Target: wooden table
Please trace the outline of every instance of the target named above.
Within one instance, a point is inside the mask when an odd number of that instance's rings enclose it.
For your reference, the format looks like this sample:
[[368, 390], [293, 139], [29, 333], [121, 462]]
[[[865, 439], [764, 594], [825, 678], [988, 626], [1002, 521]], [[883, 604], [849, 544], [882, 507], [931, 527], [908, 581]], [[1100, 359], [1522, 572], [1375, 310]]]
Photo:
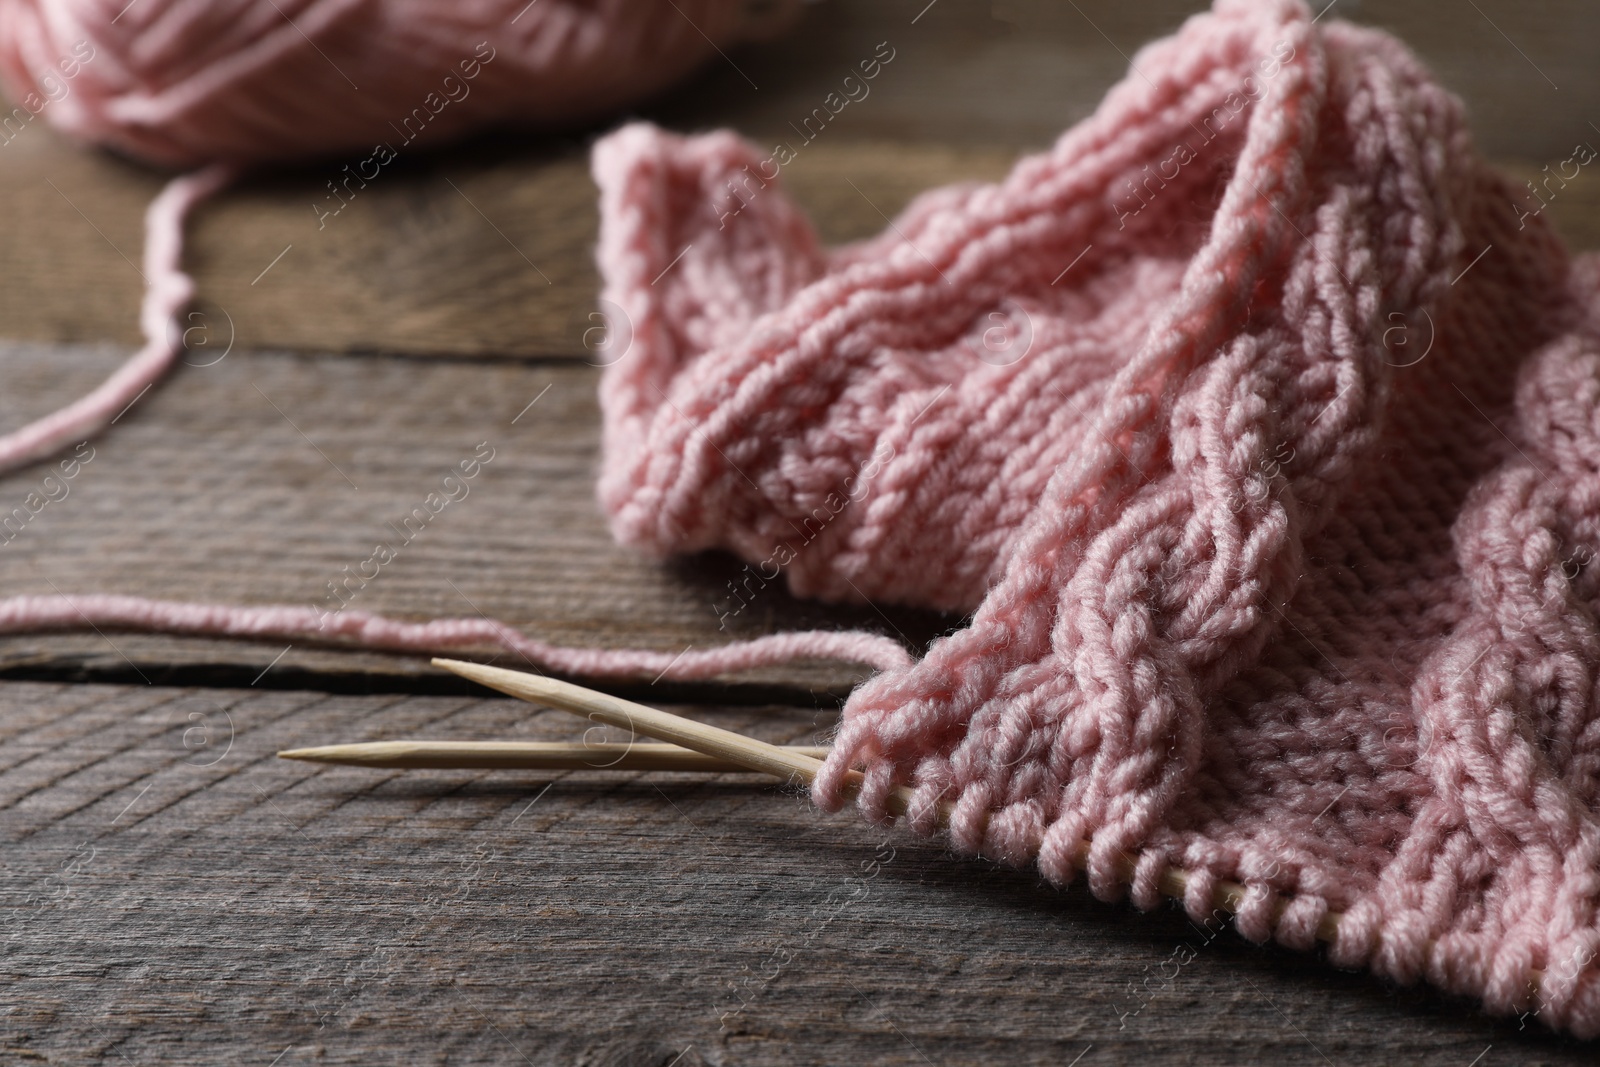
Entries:
[[[1193, 927], [1177, 910], [1143, 914], [839, 815], [748, 776], [363, 771], [277, 761], [285, 746], [394, 737], [576, 739], [573, 719], [478, 692], [414, 659], [324, 648], [90, 632], [0, 639], [0, 903], [5, 908], [0, 1063], [518, 1064], [969, 1063], [1594, 1063], [1595, 1049], [1426, 991], [1399, 990], [1308, 956]], [[595, 296], [593, 199], [581, 130], [553, 136], [497, 135], [448, 152], [401, 159], [320, 230], [313, 210], [333, 165], [252, 179], [201, 210], [191, 231], [198, 301], [189, 362], [93, 443], [93, 460], [0, 554], [6, 594], [97, 591], [248, 603], [312, 603], [482, 441], [495, 455], [471, 488], [359, 594], [358, 607], [410, 617], [486, 614], [556, 641], [672, 650], [809, 625], [872, 627], [919, 645], [960, 621], [918, 611], [819, 608], [770, 587], [723, 629], [717, 608], [739, 566], [723, 555], [657, 565], [614, 547], [592, 502], [598, 373], [583, 342]], [[1172, 28], [1193, 5], [862, 2], [817, 5], [788, 40], [737, 51], [643, 113], [685, 129], [732, 123], [763, 141], [809, 110], [882, 40], [896, 51], [874, 87], [784, 172], [832, 242], [872, 233], [919, 188], [958, 178], [990, 178], [1090, 109], [1144, 39]], [[119, 362], [135, 339], [140, 215], [160, 176], [66, 144], [40, 124], [0, 149], [0, 354], [5, 362], [0, 425], [11, 426], [83, 392]], [[1470, 100], [1485, 150], [1529, 175], [1600, 133], [1593, 8], [1477, 3], [1365, 4], [1356, 15], [1399, 30]], [[829, 665], [762, 672], [732, 684], [619, 686], [621, 692], [776, 741], [805, 741], [828, 729], [857, 672]], [[1600, 247], [1600, 181], [1585, 173], [1548, 210], [1576, 246]], [[17, 506], [45, 474], [39, 467], [0, 479], [0, 513]]]

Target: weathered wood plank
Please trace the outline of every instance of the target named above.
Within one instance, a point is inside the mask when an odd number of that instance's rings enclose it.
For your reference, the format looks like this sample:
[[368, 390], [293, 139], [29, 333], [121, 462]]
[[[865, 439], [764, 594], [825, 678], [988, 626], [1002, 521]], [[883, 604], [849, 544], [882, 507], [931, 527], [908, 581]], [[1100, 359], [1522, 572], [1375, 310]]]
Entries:
[[[741, 578], [741, 565], [726, 555], [660, 564], [614, 545], [592, 498], [598, 435], [594, 369], [580, 364], [434, 361], [343, 356], [324, 360], [237, 350], [211, 367], [184, 367], [92, 444], [92, 459], [7, 542], [0, 532], [0, 586], [7, 594], [108, 592], [183, 600], [340, 606], [327, 587], [358, 571], [380, 540], [399, 552], [365, 587], [346, 587], [350, 607], [416, 618], [485, 614], [553, 641], [594, 646], [649, 647], [674, 651], [782, 629], [864, 626], [919, 642], [955, 622], [923, 613], [831, 608], [792, 599], [775, 583], [732, 600], [727, 583]], [[297, 684], [388, 687], [434, 671], [415, 657], [330, 652], [276, 645], [87, 633], [19, 636], [0, 640], [0, 670], [46, 676], [248, 683], [273, 663], [269, 685], [300, 672], [344, 677], [324, 683], [303, 675]], [[0, 372], [11, 387], [0, 395], [0, 424], [12, 424], [84, 390], [123, 357], [117, 348], [0, 346]], [[407, 543], [404, 521], [461, 461], [492, 453], [460, 500], [448, 505]], [[761, 680], [843, 690], [860, 672], [844, 667], [763, 671]], [[0, 517], [23, 505], [51, 468], [39, 466], [0, 479]]]
[[[0, 907], [5, 915], [3, 1057], [7, 1062], [318, 1063], [1058, 1063], [1232, 1064], [1271, 1055], [1289, 1062], [1468, 1064], [1492, 1045], [1491, 1062], [1590, 1063], [1590, 1049], [1420, 991], [1394, 991], [1317, 959], [1196, 930], [1171, 910], [1149, 915], [1038, 885], [1034, 876], [948, 855], [939, 846], [831, 816], [748, 776], [379, 772], [276, 761], [275, 749], [316, 741], [399, 737], [576, 739], [581, 722], [506, 700], [0, 683]], [[695, 709], [709, 720], [780, 742], [807, 739], [828, 720], [807, 709]]]
[[[263, 178], [229, 191], [197, 213], [191, 227], [189, 260], [214, 342], [230, 339], [240, 347], [493, 356], [581, 355], [599, 284], [592, 258], [598, 217], [585, 154], [569, 141], [547, 141], [533, 147], [482, 142], [464, 151], [395, 161], [336, 216], [318, 218], [337, 164]], [[19, 339], [136, 343], [143, 213], [161, 178], [133, 164], [64, 144], [48, 130], [31, 128], [0, 151], [0, 331]], [[913, 194], [933, 184], [1003, 174], [1010, 154], [869, 146], [816, 146], [784, 173], [797, 195], [815, 208], [821, 233], [834, 243], [875, 233]]]
[[[702, 76], [648, 110], [676, 126], [732, 125], [759, 137], [782, 136], [884, 40], [897, 56], [872, 84], [869, 96], [839, 113], [837, 133], [869, 139], [1025, 148], [1049, 144], [1064, 127], [1088, 114], [1110, 86], [1123, 77], [1144, 43], [1177, 30], [1187, 16], [1210, 7], [1204, 0], [1073, 0], [1006, 0], [985, 4], [947, 0], [820, 3], [789, 37], [734, 53], [732, 58], [759, 90], [728, 64], [710, 64]], [[1592, 136], [1585, 122], [1600, 109], [1600, 72], [1594, 64], [1592, 42], [1600, 31], [1600, 9], [1578, 0], [1533, 4], [1511, 0], [1308, 0], [1312, 10], [1394, 32], [1469, 106], [1479, 144], [1493, 157], [1547, 162], [1566, 158], [1574, 140]]]
[[[590, 260], [596, 222], [584, 148], [600, 128], [563, 135], [499, 135], [435, 154], [403, 153], [335, 216], [318, 219], [332, 205], [326, 182], [343, 176], [341, 160], [252, 180], [202, 209], [193, 225], [191, 261], [214, 328], [244, 347], [510, 356], [579, 355], [598, 283]], [[832, 242], [873, 234], [917, 191], [954, 180], [997, 178], [1020, 149], [1041, 146], [1091, 110], [1143, 40], [1174, 28], [1196, 3], [1054, 5], [1020, 0], [986, 11], [974, 4], [937, 3], [913, 27], [917, 4], [819, 4], [792, 38], [746, 50], [733, 61], [762, 87], [757, 92], [727, 63], [712, 64], [696, 81], [642, 111], [679, 129], [732, 125], [764, 144], [784, 140], [798, 151], [782, 177]], [[142, 212], [162, 180], [146, 168], [67, 145], [40, 122], [0, 148], [0, 334], [19, 339], [134, 343]], [[1468, 97], [1479, 143], [1531, 173], [1569, 158], [1574, 142], [1598, 138], [1586, 115], [1600, 112], [1600, 80], [1586, 46], [1600, 16], [1581, 4], [1541, 8], [1484, 0], [1479, 11], [1441, 18], [1436, 5], [1368, 4], [1355, 15], [1396, 29], [1434, 62], [1447, 84]], [[866, 58], [884, 40], [896, 55], [870, 83], [870, 91], [805, 142], [794, 128]], [[1600, 183], [1586, 172], [1562, 191], [1549, 212], [1584, 248], [1600, 245]]]
[[[543, 158], [525, 152], [490, 160], [482, 149], [449, 160], [431, 159], [387, 173], [319, 232], [304, 174], [250, 182], [202, 209], [193, 226], [190, 258], [201, 295], [192, 341], [194, 346], [406, 353], [481, 356], [583, 356], [599, 283], [592, 261], [596, 196], [582, 156], [571, 151]], [[24, 146], [17, 157], [0, 157], [0, 320], [6, 337], [58, 341], [111, 340], [135, 344], [143, 210], [160, 183], [130, 164], [50, 142], [45, 135]], [[836, 144], [809, 147], [782, 175], [828, 241], [836, 243], [876, 233], [918, 191], [957, 180], [992, 180], [1004, 174], [1014, 157], [1007, 153], [928, 147]], [[1600, 181], [1585, 173], [1560, 192], [1547, 211], [1576, 247], [1600, 247]], [[1516, 163], [1507, 168], [1526, 179], [1538, 174], [1537, 166]]]
[[[479, 153], [394, 170], [319, 232], [302, 176], [250, 182], [202, 209], [193, 226], [191, 260], [200, 291], [193, 346], [413, 353], [434, 355], [583, 357], [599, 282], [591, 260], [596, 227], [595, 194], [581, 157], [570, 152], [543, 159], [527, 154], [491, 161]], [[43, 130], [32, 142], [16, 141], [0, 157], [0, 333], [9, 338], [72, 342], [108, 339], [135, 345], [143, 210], [160, 185], [151, 175], [127, 163], [61, 146]], [[1012, 155], [934, 147], [818, 144], [785, 169], [783, 177], [831, 243], [871, 235], [918, 191], [956, 180], [992, 180], [1006, 173]], [[1600, 181], [1584, 172], [1551, 202], [1547, 215], [1576, 247], [1600, 248]], [[1514, 164], [1507, 168], [1526, 180], [1538, 174], [1538, 165]]]

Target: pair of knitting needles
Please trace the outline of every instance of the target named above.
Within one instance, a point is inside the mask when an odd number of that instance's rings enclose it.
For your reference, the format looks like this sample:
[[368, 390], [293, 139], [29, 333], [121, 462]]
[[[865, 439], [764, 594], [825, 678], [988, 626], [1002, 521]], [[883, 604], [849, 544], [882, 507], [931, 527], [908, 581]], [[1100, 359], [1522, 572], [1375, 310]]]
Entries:
[[[492, 689], [523, 700], [569, 712], [589, 720], [659, 739], [662, 743], [553, 744], [549, 743], [397, 741], [324, 746], [279, 752], [282, 758], [386, 768], [686, 771], [707, 773], [754, 772], [771, 775], [785, 782], [811, 785], [829, 751], [824, 747], [779, 746], [559, 680], [469, 662], [436, 658], [433, 664]], [[1246, 889], [1240, 882], [1220, 881], [1213, 892], [1212, 906], [1235, 915], [1245, 903]], [[1184, 900], [1189, 875], [1171, 866], [1162, 873], [1158, 884], [1164, 896]], [[1337, 938], [1342, 913], [1329, 911], [1320, 922], [1315, 936], [1330, 944]], [[890, 792], [887, 808], [892, 815], [905, 815], [912, 795], [903, 785]], [[1119, 876], [1126, 885], [1134, 881], [1134, 859], [1124, 856], [1119, 863]], [[1077, 866], [1086, 866], [1090, 843], [1079, 840], [1073, 851]], [[858, 790], [863, 776], [854, 769], [847, 774], [846, 793]], [[942, 801], [937, 812], [940, 826], [947, 826], [951, 807]], [[1543, 974], [1534, 970], [1530, 978], [1536, 986]], [[1275, 920], [1289, 904], [1280, 899]]]
[[[556, 679], [456, 660], [435, 658], [434, 665], [518, 699], [567, 711], [589, 720], [659, 739], [665, 743], [551, 744], [547, 743], [396, 741], [335, 745], [279, 752], [282, 758], [381, 768], [502, 769], [754, 772], [771, 775], [785, 782], [810, 786], [821, 767], [828, 748], [780, 746]], [[1245, 901], [1245, 887], [1237, 882], [1219, 882], [1213, 905], [1235, 914]], [[1170, 867], [1160, 877], [1161, 892], [1182, 900], [1188, 883], [1187, 873]], [[902, 785], [890, 792], [887, 807], [891, 815], [904, 815], [910, 805], [911, 791]], [[1319, 926], [1318, 937], [1331, 942], [1337, 934], [1339, 913], [1330, 913]], [[1089, 842], [1079, 841], [1074, 850], [1074, 860], [1081, 868], [1088, 860]], [[1129, 884], [1134, 874], [1133, 858], [1124, 856], [1119, 874]], [[845, 792], [858, 790], [863, 776], [854, 770], [847, 773]], [[941, 801], [938, 812], [939, 825], [948, 825], [950, 805]]]
[[[451, 659], [435, 658], [433, 664], [487, 687], [530, 702], [564, 710], [593, 721], [661, 739], [666, 744], [553, 744], [549, 743], [396, 741], [327, 746], [278, 752], [281, 758], [386, 768], [626, 770], [637, 771], [758, 772], [787, 782], [811, 785], [829, 751], [826, 747], [776, 745], [556, 679]], [[901, 787], [889, 799], [892, 814], [904, 814], [910, 799], [909, 791]], [[861, 772], [847, 772], [847, 791], [859, 788]]]
[[[811, 785], [820, 769], [828, 748], [780, 746], [556, 679], [451, 659], [435, 658], [434, 665], [518, 699], [566, 711], [586, 719], [655, 738], [665, 743], [553, 744], [549, 743], [394, 741], [324, 746], [279, 752], [281, 758], [382, 768], [501, 769], [758, 772], [792, 784]], [[1214, 904], [1233, 914], [1244, 902], [1245, 886], [1223, 881], [1216, 890]], [[1163, 894], [1182, 899], [1189, 880], [1185, 871], [1168, 867], [1159, 881]], [[889, 794], [887, 807], [891, 815], [904, 815], [910, 805], [911, 791], [902, 785]], [[1338, 914], [1330, 914], [1319, 927], [1318, 936], [1331, 941], [1337, 932]], [[847, 771], [845, 793], [853, 793], [862, 783], [861, 771]], [[1079, 841], [1074, 850], [1075, 862], [1082, 867], [1088, 860], [1089, 842]], [[1123, 857], [1120, 874], [1130, 884], [1135, 870], [1131, 857]], [[948, 825], [950, 805], [941, 801], [938, 812], [939, 825]]]

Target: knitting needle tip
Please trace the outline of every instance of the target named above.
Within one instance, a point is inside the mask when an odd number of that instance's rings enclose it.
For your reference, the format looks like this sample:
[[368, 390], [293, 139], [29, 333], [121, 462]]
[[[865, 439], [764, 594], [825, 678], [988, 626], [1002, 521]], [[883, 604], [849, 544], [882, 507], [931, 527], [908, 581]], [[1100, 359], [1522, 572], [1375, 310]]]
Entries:
[[[313, 762], [396, 769], [587, 770], [735, 773], [746, 771], [744, 765], [708, 756], [673, 744], [626, 742], [552, 742], [399, 740], [329, 745], [278, 752], [279, 757]], [[827, 757], [828, 748], [817, 746], [785, 746], [785, 751], [819, 760]]]
[[740, 766], [751, 771], [770, 774], [782, 780], [810, 784], [823, 765], [820, 760], [733, 732], [552, 678], [450, 659], [434, 658], [431, 663], [510, 696], [562, 710], [598, 722], [670, 742]]

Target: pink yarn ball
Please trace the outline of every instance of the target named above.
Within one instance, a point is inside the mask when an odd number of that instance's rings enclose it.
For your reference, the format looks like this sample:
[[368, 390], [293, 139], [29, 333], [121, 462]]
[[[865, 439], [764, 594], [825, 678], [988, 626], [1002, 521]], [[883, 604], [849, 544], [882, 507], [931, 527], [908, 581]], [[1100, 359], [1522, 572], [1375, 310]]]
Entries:
[[41, 115], [74, 137], [165, 166], [276, 161], [371, 149], [376, 142], [437, 143], [499, 122], [550, 126], [604, 113], [669, 85], [723, 47], [778, 32], [799, 9], [799, 0], [652, 0], [475, 0], [221, 0], [203, 3], [158, 0], [0, 0], [0, 78], [13, 105]]

